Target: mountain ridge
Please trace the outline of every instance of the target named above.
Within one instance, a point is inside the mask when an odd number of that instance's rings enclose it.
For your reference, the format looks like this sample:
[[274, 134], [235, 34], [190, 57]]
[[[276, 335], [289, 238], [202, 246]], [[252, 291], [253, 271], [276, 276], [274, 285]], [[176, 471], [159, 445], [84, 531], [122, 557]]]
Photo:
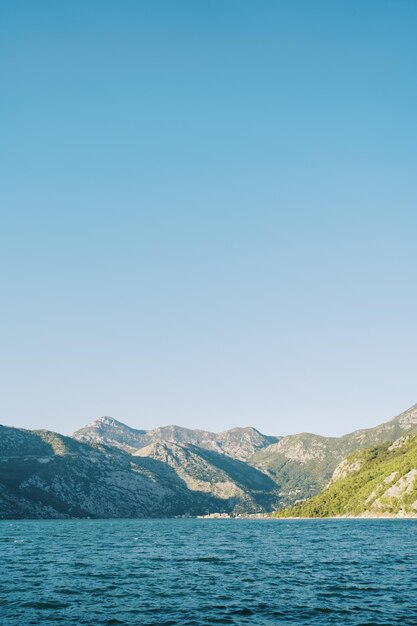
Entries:
[[156, 440], [164, 440], [176, 443], [187, 443], [226, 454], [240, 460], [246, 460], [257, 451], [277, 441], [277, 437], [264, 435], [252, 427], [239, 427], [230, 429], [217, 433], [200, 429], [190, 429], [175, 425], [162, 426], [147, 430], [133, 428], [111, 417], [105, 416], [97, 419], [74, 432], [71, 436], [80, 441], [91, 442], [98, 442], [122, 448], [131, 452], [146, 446]]

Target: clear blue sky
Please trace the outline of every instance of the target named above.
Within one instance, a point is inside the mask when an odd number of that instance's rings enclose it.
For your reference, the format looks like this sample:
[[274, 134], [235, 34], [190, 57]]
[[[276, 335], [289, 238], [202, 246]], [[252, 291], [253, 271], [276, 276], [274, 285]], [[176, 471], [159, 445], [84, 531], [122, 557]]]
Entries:
[[171, 423], [216, 430], [250, 424], [269, 434], [284, 434], [306, 430], [335, 435], [381, 422], [417, 401], [417, 80], [417, 4], [414, 0], [160, 1], [0, 1], [1, 156], [0, 295], [0, 423], [69, 432], [98, 416], [108, 414], [139, 428]]

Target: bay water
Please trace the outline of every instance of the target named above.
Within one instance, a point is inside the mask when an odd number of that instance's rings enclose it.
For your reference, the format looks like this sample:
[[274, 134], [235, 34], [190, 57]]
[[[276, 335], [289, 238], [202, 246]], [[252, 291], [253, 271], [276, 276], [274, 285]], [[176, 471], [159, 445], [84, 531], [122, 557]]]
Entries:
[[417, 520], [308, 520], [169, 519], [165, 520], [31, 520], [0, 522], [0, 626], [81, 625], [170, 626], [224, 624], [282, 625], [287, 624], [324, 626], [328, 624], [364, 626], [417, 625]]

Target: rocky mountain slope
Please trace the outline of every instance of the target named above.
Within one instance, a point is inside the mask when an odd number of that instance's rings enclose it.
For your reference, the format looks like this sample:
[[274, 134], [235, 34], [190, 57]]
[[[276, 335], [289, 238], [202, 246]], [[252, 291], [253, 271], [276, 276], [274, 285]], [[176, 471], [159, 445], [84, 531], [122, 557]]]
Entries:
[[215, 433], [197, 429], [193, 430], [173, 425], [156, 428], [152, 430], [138, 430], [130, 427], [110, 417], [100, 417], [71, 435], [77, 440], [89, 443], [93, 442], [117, 447], [132, 452], [137, 450], [157, 441], [168, 441], [179, 444], [189, 444], [230, 456], [239, 460], [244, 461], [251, 457], [255, 452], [276, 442], [279, 438], [266, 436], [251, 427], [231, 429], [220, 433]]
[[282, 504], [290, 505], [298, 500], [307, 498], [317, 493], [329, 482], [336, 467], [343, 459], [356, 450], [393, 441], [404, 435], [417, 432], [417, 404], [396, 417], [374, 428], [355, 431], [342, 437], [326, 437], [305, 433], [280, 438], [278, 442], [271, 445], [254, 454], [250, 459], [250, 463], [267, 472], [279, 484]]
[[383, 515], [410, 515], [417, 516], [417, 435], [406, 435], [393, 443], [372, 447], [353, 453], [336, 468], [329, 486], [316, 496], [295, 506], [277, 513], [278, 517], [376, 516]]
[[134, 456], [123, 450], [97, 444], [88, 444], [47, 431], [32, 431], [0, 426], [0, 518], [121, 517], [145, 517], [204, 514], [208, 511], [262, 511], [276, 501], [275, 484], [259, 471], [231, 458], [208, 452], [182, 446], [165, 446], [167, 457], [163, 458], [156, 450], [146, 450], [140, 455]]
[[219, 500], [235, 503], [233, 507], [235, 511], [246, 512], [253, 512], [263, 510], [270, 510], [272, 505], [277, 502], [277, 486], [272, 479], [255, 468], [243, 462], [219, 453], [192, 445], [184, 445], [158, 440], [135, 452], [135, 456], [144, 459], [151, 459], [163, 463], [172, 469], [191, 491], [210, 494]]

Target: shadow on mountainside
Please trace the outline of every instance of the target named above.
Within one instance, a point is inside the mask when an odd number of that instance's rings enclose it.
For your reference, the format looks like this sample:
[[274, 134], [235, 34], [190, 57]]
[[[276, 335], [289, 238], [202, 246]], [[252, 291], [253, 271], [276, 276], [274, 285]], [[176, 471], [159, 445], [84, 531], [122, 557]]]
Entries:
[[[187, 515], [201, 515], [210, 512], [253, 512], [272, 505], [271, 495], [262, 493], [244, 493], [242, 497], [218, 498], [207, 492], [189, 489], [185, 481], [165, 462], [144, 457], [134, 457], [123, 451], [104, 446], [84, 444], [48, 431], [31, 432], [1, 426], [0, 491], [0, 518], [6, 519], [21, 518], [68, 518], [72, 517], [117, 518], [165, 517]], [[207, 457], [213, 465], [220, 464], [219, 454], [207, 453]], [[253, 486], [258, 486], [257, 480], [252, 479]], [[233, 470], [238, 483], [238, 472]]]

